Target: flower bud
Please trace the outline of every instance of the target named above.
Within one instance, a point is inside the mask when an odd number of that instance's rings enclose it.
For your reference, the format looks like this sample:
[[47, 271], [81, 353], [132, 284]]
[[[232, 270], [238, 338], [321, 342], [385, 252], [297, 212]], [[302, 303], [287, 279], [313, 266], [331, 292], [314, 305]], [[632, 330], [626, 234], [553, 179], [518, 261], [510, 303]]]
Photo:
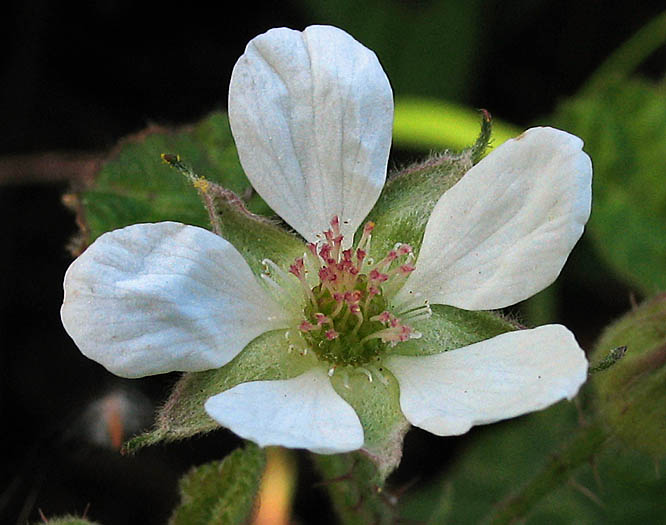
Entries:
[[666, 292], [646, 301], [608, 327], [600, 339], [595, 349], [593, 360], [601, 360], [610, 349], [626, 345], [627, 351], [623, 359], [612, 367], [594, 376], [593, 383], [598, 393], [599, 414], [627, 445], [658, 458], [666, 457]]

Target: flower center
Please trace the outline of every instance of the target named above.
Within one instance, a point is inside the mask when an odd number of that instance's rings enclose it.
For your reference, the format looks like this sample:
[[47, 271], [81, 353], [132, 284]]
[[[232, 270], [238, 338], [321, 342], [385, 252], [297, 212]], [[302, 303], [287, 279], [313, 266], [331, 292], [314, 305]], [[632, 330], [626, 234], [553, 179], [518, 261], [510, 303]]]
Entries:
[[[376, 263], [368, 255], [374, 223], [367, 222], [356, 249], [344, 249], [339, 220], [336, 215], [330, 223], [330, 229], [324, 232], [322, 240], [317, 243], [309, 243], [305, 255], [296, 259], [289, 269], [289, 273], [299, 279], [305, 298], [305, 305], [298, 332], [308, 348], [312, 349], [319, 358], [335, 366], [357, 366], [362, 365], [381, 355], [387, 348], [421, 335], [408, 324], [431, 315], [428, 305], [397, 314], [391, 311], [390, 299], [401, 287], [411, 272], [415, 270], [412, 249], [408, 244], [398, 244]], [[318, 277], [317, 285], [311, 286], [315, 281], [313, 273]]]

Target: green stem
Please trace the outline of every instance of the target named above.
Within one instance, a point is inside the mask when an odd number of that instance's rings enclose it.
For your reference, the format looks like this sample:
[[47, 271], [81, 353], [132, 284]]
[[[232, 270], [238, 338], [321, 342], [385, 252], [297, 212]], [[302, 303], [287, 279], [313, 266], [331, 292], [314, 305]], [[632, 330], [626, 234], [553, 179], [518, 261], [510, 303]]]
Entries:
[[384, 493], [382, 481], [375, 465], [368, 457], [359, 452], [346, 454], [328, 455], [312, 454], [313, 460], [323, 479], [321, 484], [327, 491], [341, 523], [347, 525], [382, 525], [395, 523], [397, 519], [397, 513], [389, 495]]
[[644, 26], [619, 48], [613, 52], [588, 80], [581, 92], [591, 93], [601, 88], [610, 81], [620, 80], [627, 76], [653, 52], [666, 43], [666, 11], [657, 16]]
[[525, 517], [537, 502], [569, 479], [573, 470], [589, 460], [602, 448], [610, 437], [610, 433], [598, 421], [587, 426], [580, 428], [577, 433], [557, 454], [550, 458], [537, 474], [525, 485], [498, 505], [490, 514], [486, 522], [496, 525], [513, 523]]

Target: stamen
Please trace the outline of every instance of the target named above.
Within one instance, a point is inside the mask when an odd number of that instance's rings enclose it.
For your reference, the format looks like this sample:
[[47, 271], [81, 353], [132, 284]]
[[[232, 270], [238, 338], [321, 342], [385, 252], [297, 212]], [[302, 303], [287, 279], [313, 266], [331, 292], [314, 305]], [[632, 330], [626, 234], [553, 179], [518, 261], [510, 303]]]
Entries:
[[410, 245], [406, 244], [400, 244], [398, 248], [397, 249], [398, 255], [401, 256], [411, 254], [413, 250], [412, 249]]
[[371, 318], [371, 321], [377, 321], [383, 323], [389, 323], [391, 318], [391, 314], [387, 311], [383, 311], [382, 313]]
[[369, 221], [364, 226], [361, 238], [358, 244], [359, 249], [364, 249], [362, 250], [368, 251], [369, 246], [371, 237], [371, 233], [375, 226], [375, 222]]
[[418, 306], [404, 310], [400, 311], [398, 314], [402, 320], [412, 320], [416, 318], [427, 318], [432, 315], [432, 311], [429, 304]]
[[[307, 244], [302, 257], [295, 258], [287, 272], [300, 281], [303, 292], [309, 303], [304, 306], [303, 315], [298, 322], [298, 334], [302, 341], [322, 359], [334, 366], [330, 370], [333, 375], [336, 366], [357, 367], [380, 355], [385, 348], [420, 336], [405, 322], [417, 322], [432, 315], [428, 306], [421, 305], [412, 297], [409, 305], [402, 305], [402, 312], [389, 305], [391, 298], [415, 269], [413, 249], [409, 244], [398, 244], [376, 263], [369, 255], [369, 251], [374, 223], [366, 222], [356, 248], [343, 248], [344, 240], [340, 230], [340, 217], [335, 215], [330, 222], [330, 228], [317, 237], [322, 240]], [[265, 261], [270, 273], [277, 277], [290, 276], [279, 270], [274, 263]], [[361, 371], [372, 381], [374, 372], [361, 367]], [[281, 288], [266, 275], [267, 281], [272, 288]], [[383, 384], [387, 380], [378, 370], [376, 375]]]
[[304, 262], [303, 258], [297, 258], [294, 262], [294, 263], [290, 265], [289, 270], [289, 272], [296, 276], [296, 277], [300, 279], [303, 274], [304, 270]]
[[372, 369], [374, 373], [378, 378], [381, 383], [386, 387], [389, 383], [388, 379], [385, 377], [377, 367], [373, 367]]
[[342, 294], [337, 293], [333, 295], [333, 299], [337, 302], [337, 304], [334, 310], [331, 314], [330, 318], [334, 319], [339, 315], [343, 308], [345, 304]]
[[339, 225], [340, 227], [340, 222], [339, 218], [336, 214], [332, 219], [330, 223], [331, 228], [333, 233], [336, 237], [341, 235], [340, 234], [340, 230]]
[[261, 273], [260, 277], [270, 290], [272, 294], [280, 303], [299, 304], [303, 301], [303, 296], [299, 294], [297, 289], [291, 285], [283, 286], [279, 284], [267, 274]]
[[266, 272], [270, 275], [271, 271], [277, 275], [282, 279], [287, 279], [288, 275], [286, 272], [270, 259], [263, 259], [262, 264], [264, 267]]
[[303, 332], [309, 332], [317, 328], [309, 322], [307, 321], [302, 321], [300, 325], [299, 324], [299, 329]]
[[363, 367], [358, 367], [357, 366], [356, 371], [364, 374], [367, 376], [369, 382], [372, 383], [373, 379], [372, 374], [369, 370]]
[[353, 330], [352, 329], [352, 334], [357, 334], [359, 329], [360, 329], [363, 324], [364, 319], [362, 314], [359, 308], [359, 311], [355, 313], [358, 319], [357, 323]]
[[331, 319], [322, 313], [318, 312], [314, 314], [314, 315], [317, 321], [317, 326], [321, 326], [324, 324], [329, 324], [333, 327], [333, 323]]
[[369, 275], [369, 279], [372, 281], [379, 283], [387, 281], [389, 277], [387, 274], [384, 274], [375, 269], [374, 269], [370, 271]]

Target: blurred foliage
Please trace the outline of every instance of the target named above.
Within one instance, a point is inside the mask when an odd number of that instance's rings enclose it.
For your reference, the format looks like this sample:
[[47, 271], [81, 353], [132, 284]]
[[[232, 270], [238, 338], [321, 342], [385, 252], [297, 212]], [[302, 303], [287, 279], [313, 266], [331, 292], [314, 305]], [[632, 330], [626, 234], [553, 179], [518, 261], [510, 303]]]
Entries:
[[[663, 502], [666, 491], [666, 479], [659, 474], [659, 469], [666, 467], [666, 462], [656, 463], [649, 457], [612, 442], [595, 454], [576, 458], [581, 465], [576, 469], [552, 470], [559, 465], [569, 465], [567, 456], [584, 448], [578, 438], [589, 439], [584, 433], [589, 427], [578, 427], [576, 407], [571, 403], [563, 402], [543, 412], [478, 430], [473, 442], [463, 450], [463, 454], [448, 473], [439, 480], [409, 494], [402, 503], [402, 516], [407, 519], [424, 521], [428, 523], [503, 523], [497, 504], [510, 497], [540, 490], [531, 480], [545, 483], [541, 470], [561, 475], [554, 487], [548, 486], [548, 494], [542, 499], [529, 500], [527, 524], [549, 523], [554, 525], [576, 523], [639, 524], [653, 522], [655, 516], [664, 516]], [[430, 516], [439, 511], [439, 521], [432, 521]], [[569, 442], [579, 448], [573, 451], [568, 446]]]
[[[396, 99], [395, 108], [393, 139], [394, 146], [401, 148], [414, 148], [423, 150], [451, 148], [455, 150], [462, 150], [474, 141], [478, 133], [478, 112], [466, 107], [451, 103], [427, 98], [403, 97]], [[523, 130], [515, 126], [493, 119], [492, 124], [492, 139], [488, 148], [496, 147], [507, 140], [520, 134]]]
[[666, 84], [653, 84], [637, 78], [610, 83], [566, 102], [557, 111], [553, 118], [554, 124], [583, 138], [586, 150], [593, 160], [594, 169], [593, 210], [588, 228], [597, 250], [603, 259], [619, 276], [646, 295], [666, 289], [666, 163], [663, 158], [666, 151]]
[[[463, 101], [469, 100], [479, 53], [482, 26], [478, 23], [483, 13], [483, 3], [479, 0], [469, 0], [465, 2], [449, 2], [422, 0], [408, 2], [397, 0], [369, 0], [363, 3], [362, 9], [363, 15], [359, 16], [359, 3], [355, 0], [340, 0], [333, 2], [322, 0], [309, 0], [299, 2], [312, 23], [325, 23], [343, 28], [377, 54], [391, 82], [395, 93]], [[463, 147], [473, 141], [474, 134], [471, 139], [463, 143]]]
[[170, 518], [169, 525], [233, 525], [246, 522], [252, 511], [266, 462], [265, 451], [255, 445], [248, 443], [244, 449], [238, 449], [222, 460], [195, 467], [180, 480], [181, 503]]

